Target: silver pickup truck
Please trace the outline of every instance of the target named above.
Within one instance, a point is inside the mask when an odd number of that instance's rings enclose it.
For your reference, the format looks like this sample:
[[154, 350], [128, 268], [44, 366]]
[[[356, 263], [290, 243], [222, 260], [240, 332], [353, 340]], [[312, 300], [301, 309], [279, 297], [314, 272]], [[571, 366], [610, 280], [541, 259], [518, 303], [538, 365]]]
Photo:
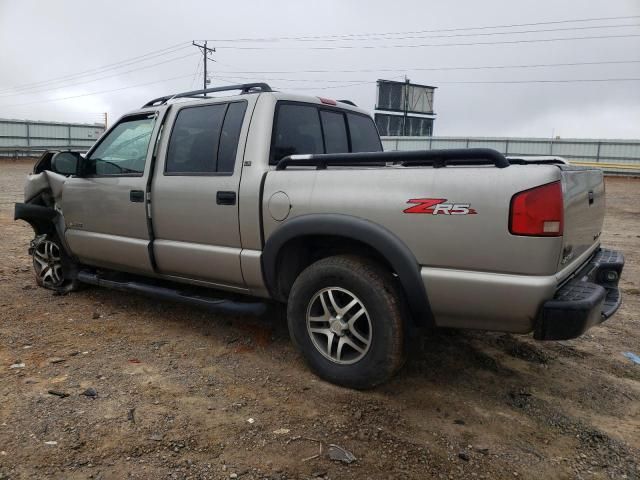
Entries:
[[[24, 203], [16, 204], [14, 217], [29, 222], [36, 232], [31, 248], [37, 281], [43, 287], [66, 292], [86, 283], [206, 305], [220, 304], [220, 296], [233, 299], [259, 297], [286, 304], [290, 335], [313, 371], [329, 381], [356, 388], [368, 388], [390, 378], [403, 364], [408, 336], [415, 327], [454, 327], [534, 334], [538, 340], [571, 339], [611, 316], [622, 302], [617, 284], [624, 264], [623, 254], [599, 247], [605, 207], [605, 189], [601, 170], [572, 166], [557, 158], [509, 158], [489, 149], [384, 152], [374, 123], [367, 113], [350, 102], [276, 92], [265, 84], [247, 84], [182, 93], [155, 99], [122, 118], [102, 136], [84, 157], [71, 151], [43, 155], [26, 183]], [[237, 95], [210, 97], [209, 93], [239, 90]]]

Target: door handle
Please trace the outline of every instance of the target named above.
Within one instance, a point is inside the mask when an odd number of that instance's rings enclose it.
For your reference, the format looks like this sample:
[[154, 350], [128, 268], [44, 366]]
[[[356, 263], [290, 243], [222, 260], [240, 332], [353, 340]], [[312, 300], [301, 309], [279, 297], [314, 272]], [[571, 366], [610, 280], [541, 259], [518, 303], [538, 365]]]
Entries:
[[216, 203], [219, 205], [235, 205], [236, 201], [236, 192], [230, 191], [218, 191], [216, 195]]
[[131, 190], [130, 193], [130, 201], [133, 202], [140, 203], [144, 202], [144, 191], [140, 190]]

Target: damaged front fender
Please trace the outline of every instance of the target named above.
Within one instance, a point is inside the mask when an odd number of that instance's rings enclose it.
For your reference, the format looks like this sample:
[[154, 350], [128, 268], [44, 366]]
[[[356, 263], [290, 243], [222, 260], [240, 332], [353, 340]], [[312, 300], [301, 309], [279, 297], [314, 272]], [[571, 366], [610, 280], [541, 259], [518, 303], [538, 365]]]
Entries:
[[62, 195], [63, 186], [68, 178], [48, 170], [35, 174], [30, 174], [27, 178], [24, 189], [24, 203], [16, 203], [14, 210], [14, 219], [25, 221], [30, 224], [34, 231], [36, 236], [44, 235], [57, 236], [66, 253], [72, 256], [64, 237], [65, 223], [60, 211], [57, 207]]
[[60, 200], [62, 193], [63, 186], [68, 177], [56, 173], [48, 170], [45, 170], [40, 173], [34, 174], [30, 174], [27, 178], [24, 189], [24, 199], [25, 203], [31, 203], [40, 195], [49, 191], [51, 195], [51, 200], [55, 203]]

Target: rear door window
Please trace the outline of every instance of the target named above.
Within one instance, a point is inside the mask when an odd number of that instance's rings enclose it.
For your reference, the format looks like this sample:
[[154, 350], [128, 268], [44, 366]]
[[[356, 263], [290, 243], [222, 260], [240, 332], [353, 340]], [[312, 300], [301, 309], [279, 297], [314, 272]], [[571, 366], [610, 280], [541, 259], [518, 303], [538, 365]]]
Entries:
[[324, 153], [323, 139], [318, 110], [315, 106], [288, 104], [282, 104], [278, 106], [273, 141], [272, 139], [271, 163], [276, 163], [285, 156], [297, 154], [319, 154]]
[[344, 114], [341, 112], [322, 110], [320, 112], [324, 136], [325, 148], [325, 153], [344, 153], [349, 152], [349, 145], [347, 132]]
[[382, 147], [378, 132], [372, 119], [368, 116], [349, 113], [347, 114], [351, 143], [351, 152], [375, 152], [382, 151]]
[[240, 131], [246, 108], [246, 102], [227, 103], [183, 108], [178, 114], [170, 137], [165, 169], [165, 173], [171, 175], [201, 175], [223, 173], [233, 173]]

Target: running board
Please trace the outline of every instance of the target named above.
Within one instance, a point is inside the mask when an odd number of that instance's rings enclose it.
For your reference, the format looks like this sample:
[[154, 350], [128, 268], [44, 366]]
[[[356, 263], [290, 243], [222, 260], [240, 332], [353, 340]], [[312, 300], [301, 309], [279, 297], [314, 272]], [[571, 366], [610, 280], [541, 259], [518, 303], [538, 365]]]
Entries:
[[267, 304], [263, 302], [243, 302], [227, 299], [210, 297], [189, 289], [189, 287], [178, 288], [156, 285], [137, 280], [116, 280], [103, 278], [99, 274], [82, 270], [78, 273], [77, 278], [80, 282], [125, 292], [135, 292], [151, 297], [170, 300], [207, 308], [218, 313], [242, 315], [246, 314], [259, 316], [267, 312]]

